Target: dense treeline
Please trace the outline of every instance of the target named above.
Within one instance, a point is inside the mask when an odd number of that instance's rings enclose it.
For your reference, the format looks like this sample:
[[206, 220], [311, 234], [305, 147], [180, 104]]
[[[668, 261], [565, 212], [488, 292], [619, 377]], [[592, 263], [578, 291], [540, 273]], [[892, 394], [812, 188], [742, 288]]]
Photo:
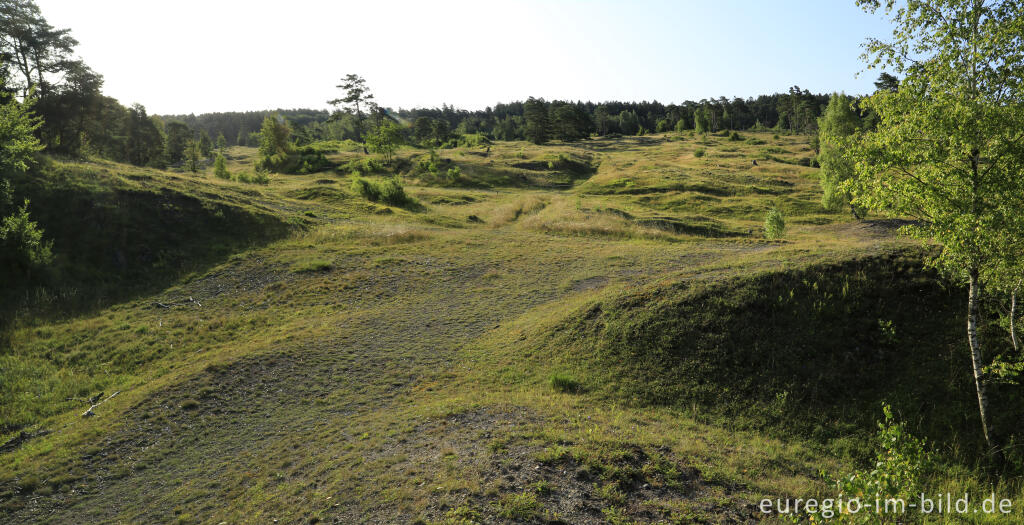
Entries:
[[[795, 86], [787, 92], [748, 98], [724, 98], [669, 104], [657, 102], [580, 102], [537, 99], [496, 104], [483, 110], [469, 111], [442, 104], [441, 108], [381, 109], [386, 116], [405, 125], [415, 142], [433, 141], [438, 144], [460, 135], [481, 134], [493, 140], [531, 140], [535, 142], [550, 140], [578, 140], [592, 135], [628, 135], [694, 129], [713, 132], [728, 129], [770, 128], [796, 132], [807, 132], [816, 130], [816, 121], [829, 101], [829, 95], [814, 94]], [[307, 109], [280, 110], [272, 111], [232, 112], [164, 116], [163, 120], [183, 122], [196, 131], [204, 131], [211, 136], [224, 135], [231, 144], [258, 146], [258, 132], [266, 115], [278, 114], [288, 120], [300, 144], [323, 140], [360, 140], [356, 115], [348, 112]]]

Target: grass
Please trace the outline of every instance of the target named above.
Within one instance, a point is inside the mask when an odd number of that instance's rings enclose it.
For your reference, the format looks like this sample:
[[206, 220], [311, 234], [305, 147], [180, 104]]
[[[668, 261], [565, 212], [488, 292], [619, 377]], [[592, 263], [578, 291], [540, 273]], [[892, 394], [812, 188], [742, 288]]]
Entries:
[[[488, 153], [475, 144], [438, 152], [460, 171], [460, 185], [441, 184], [413, 172], [422, 150], [402, 148], [386, 177], [397, 177], [417, 208], [372, 202], [351, 189], [353, 179], [372, 176], [341, 171], [271, 176], [264, 185], [100, 163], [55, 163], [43, 181], [57, 191], [103, 196], [111, 211], [121, 188], [192, 206], [170, 214], [191, 228], [227, 219], [223, 230], [197, 231], [196, 247], [168, 234], [163, 267], [147, 266], [124, 282], [150, 284], [124, 296], [94, 295], [96, 280], [68, 279], [93, 299], [73, 315], [19, 318], [0, 351], [0, 441], [49, 429], [0, 455], [0, 516], [4, 522], [394, 522], [457, 523], [510, 519], [581, 521], [583, 515], [620, 523], [647, 519], [717, 521], [763, 498], [829, 494], [818, 470], [839, 475], [861, 465], [882, 397], [953, 460], [929, 487], [1021, 495], [1015, 482], [993, 483], [972, 467], [970, 421], [941, 416], [971, 413], [960, 369], [956, 296], [920, 269], [921, 252], [880, 225], [821, 210], [816, 169], [798, 164], [808, 138], [744, 132], [742, 138], [657, 135], [547, 145], [495, 142]], [[134, 213], [143, 223], [94, 231], [87, 242], [124, 247], [168, 226]], [[763, 240], [764, 212], [772, 202], [786, 214], [785, 242]], [[365, 155], [342, 144], [317, 147], [336, 166], [367, 164]], [[71, 222], [47, 216], [40, 221], [70, 258]], [[231, 173], [250, 171], [256, 150], [230, 147], [225, 157]], [[112, 267], [82, 258], [87, 274], [110, 278]], [[83, 419], [87, 398], [121, 391]], [[244, 242], [226, 243], [232, 225], [244, 225]], [[760, 162], [764, 142], [783, 150]], [[922, 396], [944, 404], [920, 408]]]

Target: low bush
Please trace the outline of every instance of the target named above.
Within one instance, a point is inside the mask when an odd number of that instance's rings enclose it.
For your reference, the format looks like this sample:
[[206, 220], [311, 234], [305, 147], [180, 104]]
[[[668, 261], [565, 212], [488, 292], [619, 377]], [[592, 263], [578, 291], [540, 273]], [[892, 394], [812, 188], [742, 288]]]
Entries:
[[411, 200], [405, 192], [403, 187], [400, 182], [396, 179], [391, 178], [378, 182], [373, 181], [359, 177], [355, 177], [352, 182], [351, 187], [352, 191], [372, 202], [382, 202], [389, 205], [398, 206], [403, 206], [411, 203]]
[[766, 239], [775, 240], [781, 239], [784, 235], [786, 226], [784, 217], [781, 211], [773, 205], [766, 214], [764, 228]]

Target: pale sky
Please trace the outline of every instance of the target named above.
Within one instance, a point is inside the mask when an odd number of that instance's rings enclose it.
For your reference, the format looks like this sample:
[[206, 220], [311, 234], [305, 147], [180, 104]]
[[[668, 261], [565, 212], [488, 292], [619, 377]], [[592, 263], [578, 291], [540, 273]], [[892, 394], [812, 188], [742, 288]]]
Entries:
[[82, 59], [105, 78], [104, 92], [125, 104], [143, 103], [152, 115], [306, 107], [327, 108], [326, 100], [337, 97], [339, 79], [349, 72], [364, 76], [381, 105], [394, 108], [451, 105], [472, 110], [532, 96], [576, 100], [656, 100], [666, 103], [722, 96], [753, 96], [784, 91], [794, 84], [815, 92], [869, 93], [878, 71], [866, 71], [858, 58], [865, 37], [887, 37], [892, 29], [880, 16], [863, 13], [851, 0], [761, 1], [430, 1], [246, 1], [36, 0], [51, 25], [72, 30]]

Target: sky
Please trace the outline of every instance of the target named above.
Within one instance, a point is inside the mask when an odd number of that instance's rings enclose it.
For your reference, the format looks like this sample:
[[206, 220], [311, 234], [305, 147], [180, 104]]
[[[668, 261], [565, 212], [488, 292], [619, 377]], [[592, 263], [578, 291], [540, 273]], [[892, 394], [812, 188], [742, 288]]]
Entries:
[[746, 97], [785, 91], [794, 84], [814, 92], [869, 93], [878, 71], [864, 71], [860, 46], [867, 37], [888, 37], [892, 28], [882, 16], [863, 13], [852, 0], [584, 1], [457, 1], [435, 0], [311, 1], [245, 1], [35, 0], [53, 26], [72, 29], [82, 59], [105, 78], [104, 92], [125, 104], [142, 103], [151, 114], [179, 114], [288, 108], [329, 108], [325, 101], [338, 97], [340, 78], [351, 72], [364, 77], [380, 105], [393, 108], [435, 107], [445, 103], [469, 110], [533, 96], [561, 100], [680, 102], [715, 97]]

